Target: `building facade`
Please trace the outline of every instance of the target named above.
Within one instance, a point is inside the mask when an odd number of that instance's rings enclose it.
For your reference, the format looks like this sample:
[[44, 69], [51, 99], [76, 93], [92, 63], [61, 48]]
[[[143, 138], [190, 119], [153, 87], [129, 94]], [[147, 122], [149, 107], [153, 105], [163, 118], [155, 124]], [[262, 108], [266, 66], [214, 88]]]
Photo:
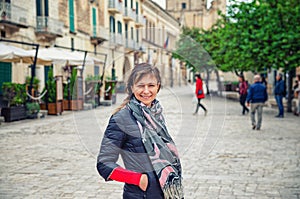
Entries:
[[196, 27], [206, 29], [206, 30], [210, 28], [214, 24], [215, 24], [218, 18], [218, 10], [225, 14], [226, 10], [226, 0], [212, 0], [209, 6], [207, 0], [166, 0], [166, 10], [178, 20], [180, 21], [182, 26], [191, 27]]
[[[34, 48], [27, 43], [39, 44], [39, 48], [54, 47], [70, 51], [86, 52], [90, 55], [102, 61], [101, 63], [90, 65], [84, 67], [76, 66], [78, 70], [78, 75], [82, 75], [84, 80], [87, 76], [99, 76], [104, 75], [104, 79], [115, 79], [122, 84], [126, 78], [126, 74], [133, 68], [135, 64], [142, 62], [147, 62], [158, 66], [162, 72], [163, 82], [166, 86], [178, 85], [184, 80], [181, 74], [181, 68], [179, 63], [171, 58], [171, 52], [175, 47], [175, 43], [180, 33], [180, 26], [176, 19], [156, 4], [149, 0], [108, 0], [104, 1], [96, 0], [31, 0], [27, 1], [23, 0], [6, 0], [0, 2], [1, 14], [0, 26], [1, 32], [1, 39], [20, 42], [16, 44], [12, 42], [9, 44], [28, 50]], [[0, 86], [6, 81], [21, 83], [25, 82], [26, 77], [31, 75], [29, 64], [21, 63], [14, 63], [0, 62]], [[40, 82], [40, 91], [44, 86], [47, 78], [48, 66], [40, 65], [36, 65], [36, 75]], [[54, 64], [54, 76], [58, 75], [63, 76], [63, 83], [67, 82], [68, 75], [66, 72], [66, 65]], [[79, 73], [80, 69], [84, 72]]]

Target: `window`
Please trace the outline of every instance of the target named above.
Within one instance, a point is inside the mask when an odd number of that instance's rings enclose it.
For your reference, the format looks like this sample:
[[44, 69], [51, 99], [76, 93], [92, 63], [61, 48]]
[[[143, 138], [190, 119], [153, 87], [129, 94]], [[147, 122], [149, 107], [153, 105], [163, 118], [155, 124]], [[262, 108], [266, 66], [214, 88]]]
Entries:
[[136, 29], [136, 41], [139, 42], [139, 29]]
[[2, 93], [2, 86], [3, 82], [11, 82], [12, 80], [12, 64], [10, 63], [4, 62], [0, 62], [0, 96]]
[[94, 37], [97, 36], [97, 20], [96, 13], [97, 15], [96, 10], [96, 8], [92, 8], [92, 21], [93, 31], [93, 35]]
[[145, 34], [145, 38], [148, 39], [148, 20], [146, 18], [146, 25]]
[[182, 3], [182, 9], [186, 9], [186, 3]]
[[122, 34], [122, 24], [119, 20], [118, 22], [118, 33], [121, 34]]
[[71, 50], [74, 51], [74, 38], [71, 38]]
[[125, 38], [128, 39], [128, 24], [126, 22], [125, 27]]
[[155, 42], [155, 24], [153, 22], [152, 31], [152, 35], [153, 33], [152, 38], [153, 40], [151, 41]]
[[115, 33], [115, 20], [113, 16], [110, 16], [110, 31], [111, 33]]
[[133, 7], [133, 0], [131, 0], [131, 10]]
[[136, 4], [136, 14], [139, 14], [139, 5], [137, 1]]
[[37, 16], [49, 16], [48, 7], [48, 0], [36, 0], [36, 6], [37, 12]]
[[70, 32], [75, 32], [74, 16], [74, 2], [73, 0], [69, 0], [69, 21], [70, 25], [69, 23], [70, 27], [68, 28], [70, 28]]
[[134, 37], [134, 31], [132, 26], [131, 28], [131, 38], [133, 41]]
[[94, 69], [94, 76], [96, 76], [100, 74], [100, 70], [98, 65], [97, 67], [95, 64]]

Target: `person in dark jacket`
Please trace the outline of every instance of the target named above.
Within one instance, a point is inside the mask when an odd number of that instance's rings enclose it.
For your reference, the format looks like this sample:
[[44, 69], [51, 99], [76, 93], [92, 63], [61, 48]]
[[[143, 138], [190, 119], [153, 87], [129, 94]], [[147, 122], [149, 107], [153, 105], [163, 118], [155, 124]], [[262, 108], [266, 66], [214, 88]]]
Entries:
[[[158, 199], [184, 198], [183, 194], [182, 179], [182, 173], [180, 161], [176, 147], [166, 127], [164, 118], [162, 114], [162, 108], [156, 96], [160, 89], [161, 85], [161, 77], [157, 68], [145, 63], [135, 66], [131, 73], [127, 82], [126, 88], [128, 96], [120, 107], [112, 115], [103, 137], [97, 161], [97, 169], [99, 173], [106, 181], [113, 180], [125, 183], [123, 191], [123, 199], [139, 199], [143, 198]], [[120, 154], [125, 167], [121, 167], [117, 162]]]
[[[254, 82], [250, 87], [248, 91], [247, 97], [246, 102], [247, 100], [247, 106], [249, 106], [251, 102], [250, 112], [251, 110], [251, 117], [252, 129], [255, 130], [259, 130], [261, 129], [262, 119], [262, 115], [264, 103], [268, 100], [268, 96], [267, 94], [266, 87], [261, 83], [261, 79], [260, 75], [255, 75], [254, 78]], [[256, 110], [257, 112], [257, 122], [256, 124], [255, 118]]]
[[196, 115], [198, 112], [199, 106], [203, 109], [205, 113], [204, 113], [206, 117], [207, 113], [207, 110], [203, 104], [201, 104], [201, 99], [204, 99], [205, 97], [205, 96], [203, 88], [203, 82], [201, 78], [200, 74], [196, 74], [195, 76], [196, 80], [196, 85], [195, 94], [197, 98], [198, 101], [195, 112], [192, 114]]
[[275, 85], [274, 92], [276, 102], [278, 107], [279, 113], [274, 117], [283, 118], [284, 116], [284, 114], [283, 99], [285, 91], [285, 88], [283, 78], [282, 80], [283, 76], [280, 72], [278, 75], [277, 73], [276, 80], [277, 80]]

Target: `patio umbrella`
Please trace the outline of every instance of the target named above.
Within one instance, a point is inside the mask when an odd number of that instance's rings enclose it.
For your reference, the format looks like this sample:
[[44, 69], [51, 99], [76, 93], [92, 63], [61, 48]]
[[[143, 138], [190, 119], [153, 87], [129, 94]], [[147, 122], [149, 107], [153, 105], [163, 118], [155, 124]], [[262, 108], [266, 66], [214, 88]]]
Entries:
[[[83, 65], [84, 57], [84, 53], [82, 52], [72, 52], [64, 50], [58, 48], [50, 47], [52, 48], [47, 48], [39, 49], [38, 52], [38, 57], [43, 58], [41, 59], [51, 60], [54, 64], [67, 65], [65, 64], [80, 66], [78, 65]], [[87, 56], [85, 61], [85, 65], [92, 65], [96, 62], [91, 57]]]
[[[31, 51], [16, 47], [11, 45], [7, 45], [2, 43], [0, 43], [0, 61], [5, 62], [21, 62], [26, 63], [33, 64], [35, 55], [35, 50]], [[51, 60], [47, 59], [43, 59], [38, 57], [37, 60], [37, 64], [40, 64], [45, 65], [51, 63]]]

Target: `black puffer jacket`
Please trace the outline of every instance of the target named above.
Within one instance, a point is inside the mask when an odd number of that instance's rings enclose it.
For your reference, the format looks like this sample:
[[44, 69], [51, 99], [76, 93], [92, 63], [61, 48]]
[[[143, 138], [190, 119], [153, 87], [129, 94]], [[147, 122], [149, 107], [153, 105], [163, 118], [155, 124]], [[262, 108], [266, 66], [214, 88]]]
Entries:
[[106, 181], [110, 180], [109, 177], [114, 169], [120, 165], [116, 164], [116, 163], [120, 154], [124, 163], [125, 168], [129, 170], [142, 173], [146, 173], [148, 176], [148, 186], [146, 191], [142, 191], [137, 185], [125, 184], [124, 188], [123, 199], [140, 199], [144, 198], [153, 199], [163, 199], [163, 194], [158, 180], [143, 144], [140, 131], [137, 123], [131, 112], [128, 108], [126, 108], [121, 110], [111, 117], [103, 138], [99, 154], [97, 160], [97, 169], [99, 173]]

